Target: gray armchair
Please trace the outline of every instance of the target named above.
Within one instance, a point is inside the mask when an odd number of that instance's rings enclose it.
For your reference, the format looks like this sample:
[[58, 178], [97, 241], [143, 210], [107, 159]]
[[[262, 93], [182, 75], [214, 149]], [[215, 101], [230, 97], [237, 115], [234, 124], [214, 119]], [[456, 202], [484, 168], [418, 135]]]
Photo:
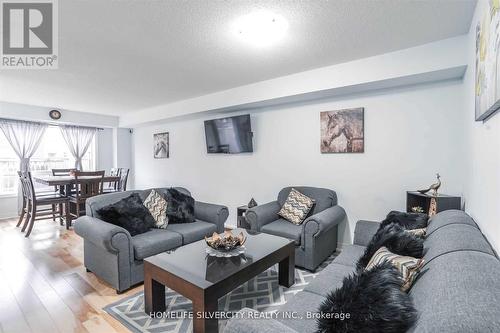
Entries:
[[251, 230], [261, 232], [272, 234], [290, 239], [295, 242], [295, 262], [297, 266], [305, 268], [309, 270], [314, 270], [330, 255], [337, 249], [337, 234], [338, 224], [346, 220], [346, 214], [343, 208], [337, 205], [337, 196], [335, 192], [329, 189], [309, 187], [295, 186], [294, 188], [300, 192], [315, 200], [315, 204], [312, 212], [301, 225], [295, 225], [279, 216], [278, 213], [281, 207], [284, 203], [292, 187], [288, 187], [281, 190], [276, 201], [270, 202], [250, 209], [246, 214], [247, 222], [251, 225]]
[[[108, 193], [87, 199], [86, 204], [86, 215], [75, 220], [75, 232], [84, 239], [84, 264], [86, 268], [111, 285], [120, 293], [136, 284], [143, 282], [143, 259], [147, 257], [191, 243], [210, 235], [214, 232], [220, 233], [224, 231], [224, 224], [228, 216], [228, 209], [224, 206], [195, 201], [195, 222], [182, 224], [169, 224], [167, 229], [152, 229], [145, 233], [133, 236], [123, 228], [106, 222], [100, 219], [98, 209], [118, 201], [134, 193], [138, 193], [144, 200], [151, 190]], [[189, 194], [189, 191], [183, 188], [176, 188], [182, 192]]]

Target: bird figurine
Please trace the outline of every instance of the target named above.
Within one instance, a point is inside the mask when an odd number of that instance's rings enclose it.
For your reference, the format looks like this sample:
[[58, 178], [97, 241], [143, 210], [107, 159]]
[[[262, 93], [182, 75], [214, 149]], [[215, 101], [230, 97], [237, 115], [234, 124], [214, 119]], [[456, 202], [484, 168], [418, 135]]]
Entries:
[[436, 175], [438, 181], [435, 183], [429, 186], [429, 188], [421, 190], [418, 190], [419, 193], [424, 194], [432, 190], [433, 191], [433, 195], [436, 196], [438, 195], [438, 189], [439, 189], [441, 185], [440, 175], [438, 172]]

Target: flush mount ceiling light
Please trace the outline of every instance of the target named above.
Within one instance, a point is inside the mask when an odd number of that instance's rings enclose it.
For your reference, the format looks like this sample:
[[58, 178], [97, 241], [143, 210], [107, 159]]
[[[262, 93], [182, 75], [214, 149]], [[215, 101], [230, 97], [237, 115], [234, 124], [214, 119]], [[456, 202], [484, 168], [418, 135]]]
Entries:
[[282, 16], [266, 10], [259, 10], [243, 16], [235, 20], [233, 26], [234, 34], [241, 40], [249, 44], [259, 47], [264, 47], [272, 45], [283, 39], [288, 27], [288, 23]]

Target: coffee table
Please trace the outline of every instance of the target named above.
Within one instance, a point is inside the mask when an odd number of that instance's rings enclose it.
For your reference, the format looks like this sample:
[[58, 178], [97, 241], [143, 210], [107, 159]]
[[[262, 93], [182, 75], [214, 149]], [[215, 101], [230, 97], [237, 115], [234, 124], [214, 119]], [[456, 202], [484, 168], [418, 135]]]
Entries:
[[144, 260], [144, 282], [145, 312], [151, 316], [166, 311], [165, 294], [166, 286], [191, 300], [193, 304], [193, 327], [194, 333], [218, 332], [218, 321], [216, 313], [218, 309], [218, 299], [269, 268], [275, 264], [279, 264], [278, 280], [279, 284], [286, 287], [293, 285], [295, 280], [294, 271], [295, 262], [294, 251], [294, 242], [288, 239], [263, 233], [258, 233], [243, 229], [234, 229], [233, 234], [242, 232], [248, 237], [245, 246], [245, 252], [236, 257], [224, 258], [208, 256], [205, 251], [207, 246], [204, 240], [199, 241], [180, 247], [175, 250], [149, 257]]

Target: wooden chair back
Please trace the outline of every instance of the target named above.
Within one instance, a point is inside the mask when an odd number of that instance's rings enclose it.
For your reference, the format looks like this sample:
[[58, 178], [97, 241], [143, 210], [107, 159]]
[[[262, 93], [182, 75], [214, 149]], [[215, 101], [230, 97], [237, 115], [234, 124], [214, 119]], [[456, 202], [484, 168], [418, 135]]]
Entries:
[[[110, 171], [110, 176], [119, 176], [120, 170], [119, 168], [111, 168]], [[117, 181], [113, 182], [109, 182], [108, 184], [108, 188], [111, 188], [115, 190], [116, 191], [118, 189], [119, 185]]]
[[37, 200], [36, 199], [35, 191], [34, 186], [31, 175], [31, 172], [22, 172], [18, 171], [18, 173], [21, 183], [23, 195], [26, 199], [33, 201]]
[[77, 200], [82, 201], [86, 199], [103, 193], [103, 179], [105, 172], [104, 170], [100, 171], [95, 171], [89, 172], [79, 171], [75, 171], [74, 175], [75, 179], [76, 196]]
[[52, 175], [55, 176], [68, 176], [72, 174], [70, 173], [77, 170], [74, 168], [71, 168], [67, 169], [52, 169]]
[[127, 168], [120, 168], [119, 171], [120, 181], [119, 179], [117, 191], [126, 191], [128, 178], [129, 174], [129, 169]]

